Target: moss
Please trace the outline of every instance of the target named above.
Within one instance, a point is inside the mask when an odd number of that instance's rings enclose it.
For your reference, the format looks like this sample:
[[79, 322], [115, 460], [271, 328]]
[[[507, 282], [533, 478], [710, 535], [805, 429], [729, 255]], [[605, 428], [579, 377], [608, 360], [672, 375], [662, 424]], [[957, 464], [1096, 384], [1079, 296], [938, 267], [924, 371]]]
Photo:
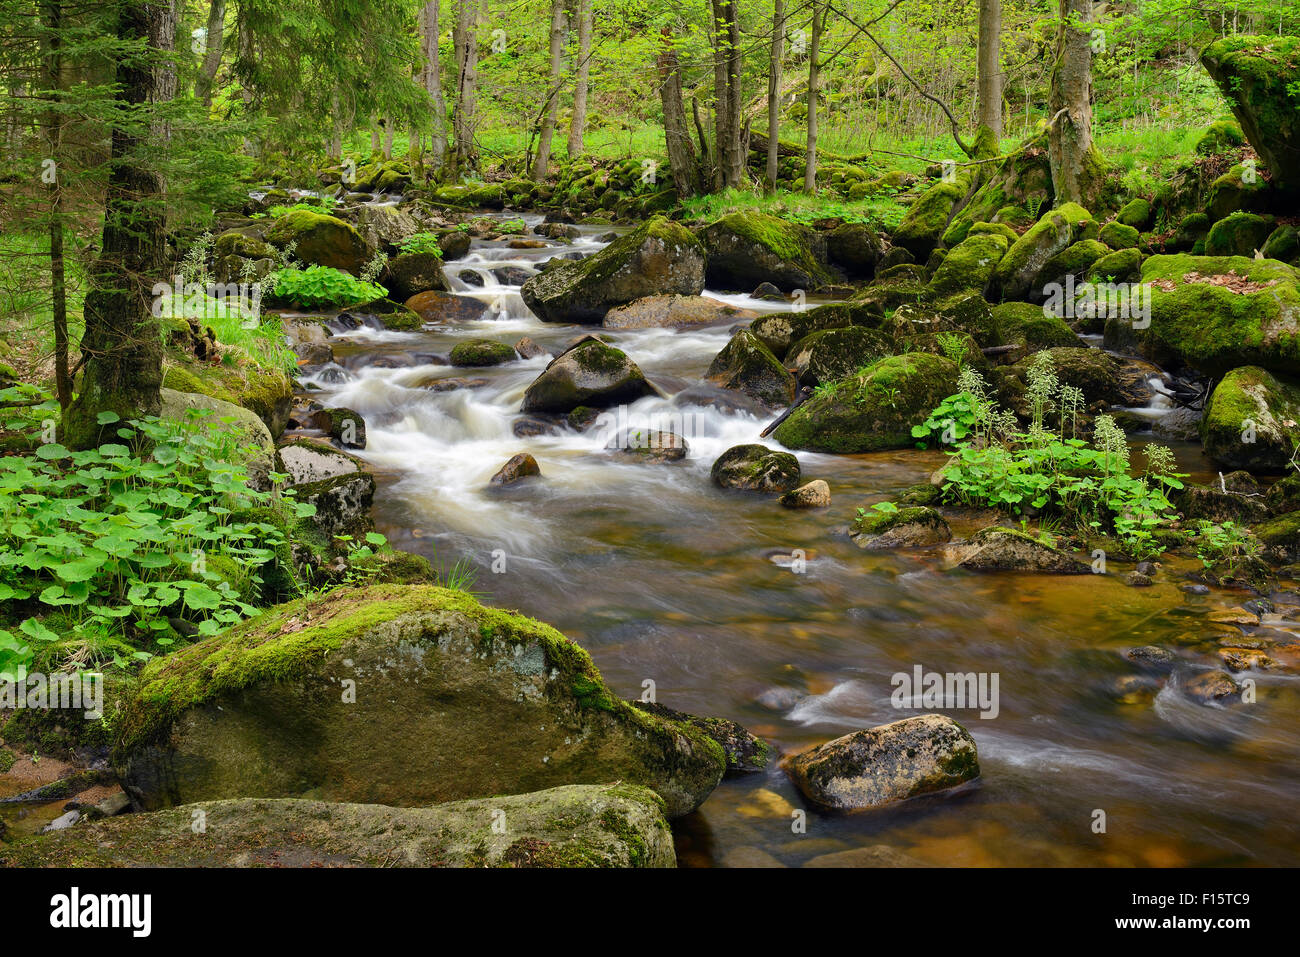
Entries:
[[1195, 147], [1195, 153], [1202, 155], [1210, 155], [1238, 148], [1245, 143], [1245, 137], [1239, 124], [1232, 120], [1219, 120], [1211, 124], [1196, 142]]
[[282, 248], [294, 243], [294, 256], [302, 262], [332, 267], [358, 274], [369, 257], [367, 244], [352, 225], [336, 217], [299, 208], [287, 213], [277, 219], [266, 234], [267, 242]]
[[1007, 251], [1009, 244], [1007, 237], [996, 232], [972, 234], [950, 251], [929, 282], [926, 292], [928, 297], [941, 298], [964, 291], [983, 292], [988, 285], [999, 263]]
[[1116, 216], [1116, 222], [1139, 230], [1147, 228], [1150, 224], [1152, 216], [1151, 204], [1146, 199], [1139, 197], [1131, 200], [1120, 209]]
[[1042, 307], [1026, 303], [1012, 302], [994, 306], [991, 310], [1005, 344], [1022, 344], [1029, 353], [1045, 348], [1080, 345], [1080, 339], [1061, 318], [1046, 312]]
[[450, 351], [449, 360], [452, 366], [463, 367], [471, 367], [492, 366], [513, 361], [518, 358], [512, 346], [487, 339], [476, 338], [458, 343]]
[[778, 428], [774, 434], [778, 441], [790, 448], [849, 453], [908, 447], [915, 442], [909, 430], [955, 389], [957, 367], [949, 360], [926, 352], [885, 358], [837, 384], [826, 394], [814, 396], [798, 408]]
[[[1300, 292], [1295, 271], [1282, 263], [1243, 257], [1202, 257], [1182, 254], [1150, 257], [1142, 264], [1142, 282], [1153, 284], [1150, 328], [1141, 333], [1148, 351], [1158, 358], [1176, 357], [1208, 374], [1219, 375], [1237, 366], [1258, 365], [1279, 371], [1300, 373]], [[1204, 280], [1231, 273], [1255, 287], [1242, 293]], [[1193, 273], [1200, 277], [1197, 282], [1187, 279]]]
[[1255, 252], [1264, 246], [1274, 227], [1272, 218], [1245, 212], [1235, 212], [1215, 223], [1210, 229], [1205, 241], [1205, 254], [1212, 256], [1240, 256], [1253, 257]]
[[1293, 36], [1261, 36], [1235, 35], [1213, 42], [1201, 52], [1201, 61], [1220, 87], [1247, 139], [1263, 160], [1276, 180], [1291, 189], [1300, 188], [1300, 111], [1296, 107], [1294, 80], [1300, 73], [1300, 38]]
[[1300, 231], [1290, 224], [1284, 224], [1276, 228], [1269, 236], [1264, 245], [1262, 252], [1265, 258], [1288, 262], [1294, 265], [1300, 264]]
[[964, 168], [957, 173], [958, 180], [954, 182], [940, 182], [931, 187], [915, 201], [894, 231], [891, 238], [896, 245], [902, 246], [918, 257], [927, 256], [930, 251], [941, 239], [953, 216], [953, 209], [966, 195], [971, 174]]
[[[855, 519], [854, 530], [857, 534], [868, 535], [879, 535], [899, 526], [914, 524], [934, 525], [943, 523], [942, 519], [933, 509], [920, 505], [901, 508], [893, 512], [869, 510]], [[938, 488], [932, 486], [938, 494]]]
[[1140, 250], [1136, 248], [1126, 248], [1105, 255], [1092, 264], [1086, 275], [1087, 281], [1092, 282], [1112, 281], [1117, 283], [1135, 281], [1140, 277], [1142, 258]]
[[1076, 203], [1067, 203], [1046, 213], [1012, 245], [999, 264], [995, 275], [1005, 294], [1014, 299], [1024, 292], [1050, 259], [1079, 241], [1097, 235], [1097, 225], [1088, 211]]
[[1222, 377], [1208, 401], [1201, 423], [1201, 434], [1207, 455], [1222, 465], [1260, 472], [1278, 472], [1288, 470], [1300, 431], [1294, 423], [1300, 419], [1300, 385], [1255, 366], [1235, 368]]
[[1112, 250], [1123, 250], [1137, 247], [1140, 242], [1140, 234], [1137, 228], [1115, 221], [1102, 226], [1098, 239]]

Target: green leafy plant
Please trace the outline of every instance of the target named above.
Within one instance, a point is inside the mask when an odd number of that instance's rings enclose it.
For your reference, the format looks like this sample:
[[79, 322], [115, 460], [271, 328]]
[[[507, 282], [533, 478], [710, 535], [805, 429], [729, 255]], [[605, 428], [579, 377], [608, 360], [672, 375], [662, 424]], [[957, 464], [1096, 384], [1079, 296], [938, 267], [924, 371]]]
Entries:
[[275, 297], [306, 308], [344, 307], [372, 301], [387, 296], [387, 289], [377, 283], [364, 281], [346, 272], [330, 267], [316, 265], [303, 269], [281, 268], [270, 277]]
[[1229, 520], [1219, 524], [1200, 519], [1192, 536], [1196, 551], [1203, 565], [1207, 568], [1217, 564], [1225, 564], [1230, 572], [1234, 571], [1246, 561], [1257, 556], [1263, 545], [1246, 529]]
[[430, 232], [418, 232], [401, 241], [399, 247], [403, 253], [422, 254], [428, 254], [433, 255], [441, 259], [443, 254], [440, 244], [440, 238], [438, 234]]

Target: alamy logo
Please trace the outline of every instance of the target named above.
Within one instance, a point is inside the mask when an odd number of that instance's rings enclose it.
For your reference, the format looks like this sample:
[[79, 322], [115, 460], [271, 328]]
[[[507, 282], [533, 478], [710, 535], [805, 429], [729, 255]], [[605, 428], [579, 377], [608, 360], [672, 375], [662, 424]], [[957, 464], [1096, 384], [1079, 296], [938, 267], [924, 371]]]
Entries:
[[88, 672], [76, 675], [66, 674], [47, 675], [40, 673], [29, 673], [21, 665], [14, 675], [0, 678], [0, 709], [9, 710], [27, 709], [32, 710], [83, 710], [86, 720], [97, 720], [103, 716], [103, 682], [101, 673]]
[[981, 719], [995, 719], [999, 713], [999, 673], [941, 673], [924, 671], [920, 665], [915, 665], [912, 673], [898, 672], [891, 677], [891, 684], [895, 689], [891, 696], [891, 704], [897, 709], [979, 709]]
[[200, 319], [239, 317], [243, 319], [245, 328], [256, 327], [259, 321], [263, 290], [260, 282], [243, 283], [187, 282], [177, 274], [171, 283], [159, 282], [152, 287], [153, 302], [152, 309], [154, 317], [161, 318], [169, 315]]
[[51, 899], [50, 927], [62, 929], [91, 928], [130, 928], [136, 938], [149, 937], [151, 930], [151, 894], [82, 894], [75, 885], [68, 894], [56, 894]]

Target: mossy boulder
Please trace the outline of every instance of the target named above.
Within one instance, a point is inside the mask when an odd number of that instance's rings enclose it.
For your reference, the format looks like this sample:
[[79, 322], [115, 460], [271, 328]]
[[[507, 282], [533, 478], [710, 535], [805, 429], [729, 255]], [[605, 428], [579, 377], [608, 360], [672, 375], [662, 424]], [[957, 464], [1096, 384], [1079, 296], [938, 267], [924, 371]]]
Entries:
[[443, 206], [501, 209], [505, 204], [506, 190], [502, 183], [468, 183], [466, 184], [447, 184], [439, 186], [427, 194], [428, 201]]
[[852, 326], [812, 333], [791, 347], [784, 360], [785, 366], [792, 370], [799, 386], [815, 386], [838, 381], [879, 360], [896, 352], [893, 341], [878, 331], [860, 327]]
[[1026, 352], [1034, 352], [1045, 348], [1062, 347], [1081, 347], [1084, 342], [1061, 318], [1040, 306], [1021, 302], [1010, 302], [992, 306], [991, 312], [1000, 332], [1003, 344], [1013, 344], [1022, 346]]
[[1213, 222], [1210, 216], [1205, 213], [1198, 212], [1190, 214], [1182, 219], [1172, 235], [1165, 243], [1164, 249], [1167, 253], [1188, 252], [1194, 249], [1199, 244], [1203, 253], [1204, 241]]
[[656, 217], [587, 258], [577, 261], [568, 261], [530, 278], [520, 289], [525, 303], [544, 322], [600, 323], [611, 309], [644, 297], [673, 294], [695, 296], [703, 290], [705, 278], [705, 255], [703, 246], [687, 228], [660, 217]]
[[1152, 285], [1150, 327], [1137, 333], [1149, 357], [1176, 358], [1210, 375], [1220, 375], [1238, 366], [1257, 365], [1278, 372], [1300, 373], [1300, 281], [1294, 268], [1279, 262], [1242, 257], [1209, 257], [1180, 254], [1149, 257], [1143, 264], [1141, 281]]
[[726, 777], [731, 778], [761, 772], [766, 768], [771, 757], [771, 747], [764, 741], [749, 732], [737, 722], [720, 718], [696, 716], [678, 711], [657, 703], [634, 700], [629, 702], [634, 707], [670, 721], [690, 724], [719, 744], [726, 756], [727, 764]]
[[229, 361], [212, 364], [169, 364], [164, 368], [163, 386], [183, 392], [198, 393], [233, 403], [251, 411], [261, 419], [274, 439], [282, 434], [288, 423], [293, 401], [293, 383], [287, 374], [279, 368], [260, 365], [244, 352], [234, 347], [225, 347], [224, 352]]
[[1260, 36], [1236, 35], [1219, 39], [1201, 51], [1201, 62], [1219, 85], [1246, 137], [1278, 183], [1292, 190], [1300, 190], [1300, 111], [1296, 108], [1295, 79], [1300, 73], [1300, 38], [1293, 36]]
[[1274, 227], [1273, 218], [1245, 212], [1235, 212], [1220, 220], [1211, 227], [1206, 237], [1204, 251], [1207, 256], [1236, 256], [1253, 257], [1265, 244]]
[[796, 457], [788, 452], [777, 451], [759, 444], [746, 444], [728, 449], [714, 462], [711, 471], [712, 482], [722, 488], [771, 493], [782, 493], [790, 491], [797, 487], [800, 477], [800, 466]]
[[1234, 120], [1219, 120], [1212, 123], [1198, 139], [1193, 150], [1199, 155], [1207, 156], [1234, 150], [1245, 144], [1245, 137], [1239, 124]]
[[1211, 396], [1201, 423], [1201, 435], [1206, 454], [1224, 468], [1273, 473], [1288, 471], [1300, 436], [1300, 382], [1285, 376], [1276, 376], [1259, 367], [1248, 366], [1231, 370], [1219, 382]]
[[754, 321], [748, 330], [777, 357], [784, 357], [794, 343], [815, 332], [854, 326], [874, 328], [880, 324], [884, 312], [872, 304], [850, 301], [830, 304], [803, 311], [769, 313]]
[[518, 357], [513, 347], [507, 344], [484, 338], [474, 338], [456, 344], [449, 353], [450, 365], [458, 367], [476, 367], [493, 366], [515, 361]]
[[841, 453], [853, 453], [911, 447], [914, 443], [910, 428], [924, 420], [943, 399], [955, 391], [957, 366], [946, 358], [925, 352], [885, 358], [813, 396], [797, 408], [775, 431], [774, 438], [789, 448]]
[[[1073, 347], [1054, 347], [1046, 350], [1051, 359], [1060, 383], [1078, 388], [1089, 405], [1096, 403], [1111, 404], [1119, 402], [1121, 396], [1119, 376], [1120, 367], [1114, 358], [1101, 349], [1077, 346]], [[1020, 360], [1007, 370], [1003, 380], [1002, 391], [1005, 399], [1020, 412], [1028, 413], [1028, 406], [1022, 406], [1024, 392], [1029, 380], [1029, 371], [1036, 357], [1029, 356]]]
[[828, 232], [825, 237], [826, 255], [829, 262], [838, 267], [851, 279], [867, 279], [872, 276], [882, 253], [882, 243], [874, 231], [864, 223], [843, 223]]
[[1300, 268], [1300, 231], [1290, 224], [1284, 224], [1279, 226], [1270, 234], [1261, 251], [1264, 258], [1287, 262]]
[[236, 404], [199, 393], [178, 391], [163, 386], [160, 390], [161, 398], [160, 418], [186, 423], [191, 423], [191, 412], [198, 411], [206, 413], [197, 420], [211, 430], [225, 433], [233, 438], [239, 449], [237, 454], [249, 472], [250, 483], [255, 487], [269, 487], [269, 476], [275, 467], [275, 448], [273, 439], [265, 423], [252, 411]]
[[135, 807], [145, 810], [228, 797], [295, 797], [416, 807], [436, 802], [535, 791], [566, 784], [633, 783], [656, 790], [671, 817], [694, 811], [720, 780], [727, 764], [721, 747], [693, 727], [637, 711], [611, 693], [585, 651], [548, 626], [508, 611], [486, 608], [464, 593], [433, 586], [383, 585], [357, 589], [345, 588], [280, 607], [218, 636], [149, 662], [118, 718], [114, 765]]
[[1101, 227], [1098, 238], [1103, 243], [1111, 250], [1122, 250], [1139, 247], [1140, 242], [1140, 233], [1138, 229], [1124, 224], [1118, 221], [1113, 221]]
[[399, 302], [404, 302], [419, 293], [431, 290], [449, 291], [441, 256], [433, 253], [402, 253], [388, 261], [381, 279], [382, 284], [388, 289], [391, 298]]
[[909, 798], [952, 788], [978, 777], [980, 773], [976, 743], [966, 729], [952, 719], [940, 714], [926, 714], [845, 735], [798, 755], [785, 763], [792, 780], [806, 798], [821, 807], [836, 810], [853, 810], [881, 807]]
[[623, 352], [597, 339], [589, 337], [551, 361], [543, 372], [525, 391], [521, 411], [566, 414], [581, 406], [600, 408], [631, 402], [655, 392], [637, 365]]
[[795, 391], [795, 379], [757, 337], [747, 330], [739, 330], [714, 358], [705, 374], [706, 379], [724, 388], [741, 392], [771, 407], [783, 407], [793, 402]]
[[1106, 282], [1125, 283], [1137, 281], [1140, 277], [1143, 257], [1139, 248], [1125, 248], [1105, 255], [1092, 264], [1086, 274], [1086, 281], [1091, 283]]
[[293, 256], [303, 263], [321, 265], [343, 270], [359, 275], [373, 253], [354, 226], [336, 217], [307, 210], [293, 210], [279, 217], [266, 233], [266, 241], [282, 249], [293, 243]]
[[1116, 216], [1116, 222], [1140, 230], [1148, 228], [1152, 220], [1152, 210], [1150, 202], [1143, 197], [1137, 197], [1126, 203], [1119, 211]]
[[1043, 289], [1046, 295], [1046, 285], [1053, 282], [1063, 284], [1069, 276], [1078, 277], [1084, 275], [1092, 265], [1110, 252], [1109, 248], [1097, 239], [1083, 239], [1052, 257], [1046, 262], [1033, 281], [1032, 288], [1036, 290]]
[[868, 550], [881, 550], [897, 548], [929, 546], [949, 541], [952, 536], [951, 529], [945, 519], [934, 509], [920, 505], [898, 508], [892, 511], [865, 510], [856, 518], [851, 530], [851, 538], [858, 547]]
[[[672, 834], [663, 813], [663, 802], [653, 791], [631, 784], [567, 785], [536, 792], [407, 808], [286, 798], [243, 798], [204, 802], [142, 814], [127, 814], [0, 848], [0, 864], [19, 867], [420, 867], [508, 868], [593, 867], [675, 867]], [[199, 831], [192, 826], [201, 813], [205, 828]]]
[[1000, 526], [991, 526], [977, 532], [969, 541], [954, 547], [956, 566], [975, 571], [1005, 571], [1050, 574], [1078, 575], [1091, 573], [1091, 566], [1024, 532]]
[[824, 262], [825, 240], [809, 227], [762, 213], [736, 211], [700, 228], [698, 234], [707, 251], [708, 259], [706, 278], [711, 288], [749, 291], [761, 282], [769, 282], [786, 292], [798, 289], [810, 290], [833, 282], [834, 278]]
[[1006, 236], [996, 232], [986, 233], [982, 232], [969, 235], [949, 252], [930, 280], [926, 288], [926, 295], [931, 298], [939, 299], [963, 292], [983, 294], [987, 290], [999, 263], [1008, 250], [1010, 244]]
[[1033, 290], [1034, 284], [1051, 260], [1081, 240], [1095, 238], [1099, 230], [1095, 221], [1087, 210], [1075, 203], [1067, 203], [1046, 213], [1012, 245], [1000, 262], [995, 273], [995, 279], [1005, 299], [1023, 299]]
[[896, 245], [905, 248], [917, 259], [924, 259], [941, 240], [960, 204], [967, 195], [970, 183], [970, 172], [963, 168], [952, 182], [939, 182], [933, 185], [912, 203], [904, 217], [891, 234], [891, 241]]

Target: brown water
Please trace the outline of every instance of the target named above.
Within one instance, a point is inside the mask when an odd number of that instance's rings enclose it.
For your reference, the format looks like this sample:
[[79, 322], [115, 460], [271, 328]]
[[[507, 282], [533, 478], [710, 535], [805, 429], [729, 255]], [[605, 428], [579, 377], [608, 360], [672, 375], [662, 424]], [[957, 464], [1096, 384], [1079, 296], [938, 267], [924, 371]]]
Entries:
[[[478, 242], [470, 261], [449, 264], [449, 274], [476, 267], [488, 280], [475, 294], [497, 307], [494, 318], [408, 334], [363, 330], [335, 343], [340, 365], [318, 380], [324, 402], [356, 409], [368, 420], [368, 458], [380, 481], [375, 518], [394, 546], [424, 554], [438, 564], [471, 561], [483, 599], [547, 621], [588, 649], [614, 691], [635, 698], [653, 681], [658, 701], [683, 711], [733, 718], [786, 752], [908, 715], [890, 705], [894, 672], [988, 672], [999, 676], [1000, 712], [990, 720], [971, 710], [947, 712], [967, 726], [979, 746], [982, 778], [959, 792], [869, 814], [830, 816], [808, 810], [804, 834], [791, 816], [805, 803], [778, 768], [720, 785], [698, 813], [676, 825], [682, 864], [707, 866], [755, 859], [756, 850], [795, 867], [827, 853], [881, 845], [930, 865], [1228, 865], [1300, 863], [1300, 828], [1293, 809], [1300, 788], [1300, 684], [1293, 673], [1254, 673], [1258, 702], [1225, 708], [1197, 705], [1179, 690], [1189, 676], [1219, 665], [1220, 637], [1256, 630], [1207, 618], [1250, 597], [1241, 593], [1186, 594], [1175, 562], [1146, 590], [1122, 584], [1129, 567], [1112, 561], [1109, 575], [1053, 577], [947, 571], [936, 552], [866, 553], [842, 534], [857, 509], [927, 478], [943, 455], [913, 451], [854, 456], [799, 454], [805, 477], [826, 479], [834, 497], [830, 510], [784, 510], [773, 499], [718, 490], [708, 479], [711, 462], [731, 445], [755, 441], [767, 417], [708, 406], [700, 377], [729, 336], [726, 327], [686, 332], [651, 330], [608, 334], [669, 397], [644, 399], [622, 413], [632, 425], [685, 433], [691, 453], [673, 465], [623, 464], [602, 449], [621, 422], [583, 434], [515, 438], [512, 428], [524, 389], [549, 361], [545, 357], [485, 370], [450, 369], [431, 360], [465, 337], [484, 336], [512, 343], [524, 334], [553, 350], [588, 329], [541, 324], [526, 311], [515, 287], [492, 280], [490, 270], [507, 263], [527, 268], [560, 250], [516, 251]], [[1152, 643], [1180, 655], [1174, 674], [1148, 692], [1123, 697], [1114, 684], [1138, 671], [1123, 651]], [[513, 453], [534, 454], [545, 477], [503, 493], [487, 491], [487, 480]], [[487, 378], [483, 387], [434, 393], [419, 385], [435, 375]], [[1195, 446], [1176, 449], [1184, 468], [1204, 480], [1209, 467]], [[1266, 627], [1289, 634], [1300, 626], [1271, 615]], [[1106, 833], [1094, 833], [1095, 811], [1106, 812]], [[788, 560], [796, 548], [806, 557], [802, 572]], [[577, 249], [595, 249], [590, 230]], [[1295, 667], [1294, 653], [1270, 652]]]

